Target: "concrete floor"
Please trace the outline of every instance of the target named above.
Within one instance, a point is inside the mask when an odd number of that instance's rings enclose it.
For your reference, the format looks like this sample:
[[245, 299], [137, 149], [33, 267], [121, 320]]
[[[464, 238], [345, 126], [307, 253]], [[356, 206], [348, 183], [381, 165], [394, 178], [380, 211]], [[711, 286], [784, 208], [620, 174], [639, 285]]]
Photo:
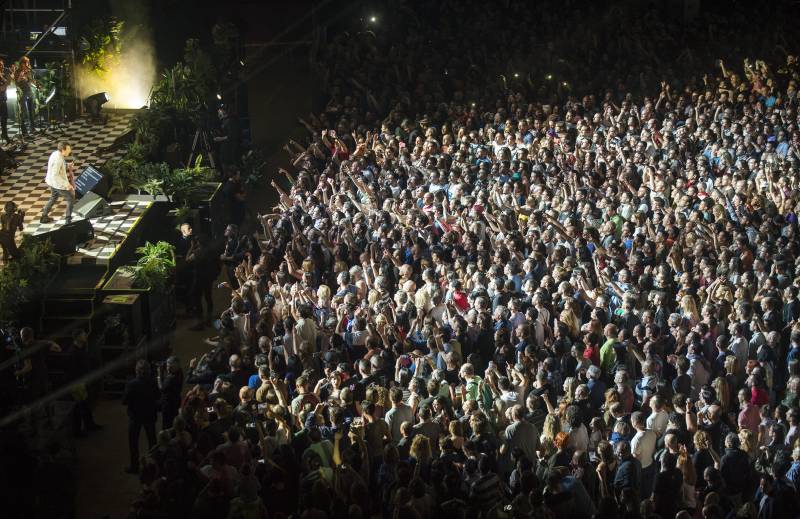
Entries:
[[[126, 408], [116, 399], [99, 398], [93, 409], [95, 420], [104, 426], [103, 430], [93, 433], [87, 438], [77, 440], [75, 444], [79, 460], [76, 517], [82, 519], [122, 519], [126, 517], [131, 505], [141, 488], [138, 477], [125, 473], [124, 468], [129, 464], [129, 454], [127, 444], [127, 421]], [[214, 334], [213, 327], [201, 332], [189, 330], [195, 321], [179, 318], [172, 347], [174, 355], [178, 356], [185, 371], [190, 359], [209, 350], [202, 340]], [[214, 288], [214, 307], [220, 311], [230, 304], [229, 290]], [[140, 437], [140, 452], [147, 452], [146, 438], [143, 432]]]

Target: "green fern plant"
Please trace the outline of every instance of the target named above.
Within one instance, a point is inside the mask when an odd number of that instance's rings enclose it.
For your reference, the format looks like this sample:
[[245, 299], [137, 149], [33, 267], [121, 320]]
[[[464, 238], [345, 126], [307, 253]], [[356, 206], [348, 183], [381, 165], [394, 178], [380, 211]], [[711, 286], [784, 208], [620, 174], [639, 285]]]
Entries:
[[144, 246], [137, 248], [136, 251], [140, 256], [136, 264], [132, 269], [134, 287], [161, 291], [165, 290], [170, 283], [175, 267], [174, 246], [163, 240], [156, 243], [146, 242]]
[[164, 194], [164, 181], [159, 179], [149, 178], [144, 182], [135, 186], [141, 195], [142, 192], [154, 197]]

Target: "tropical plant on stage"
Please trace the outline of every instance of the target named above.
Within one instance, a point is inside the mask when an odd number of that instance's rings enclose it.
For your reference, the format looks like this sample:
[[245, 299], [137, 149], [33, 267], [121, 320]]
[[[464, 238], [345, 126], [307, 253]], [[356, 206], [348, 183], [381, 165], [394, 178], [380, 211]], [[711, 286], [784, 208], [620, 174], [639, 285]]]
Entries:
[[56, 253], [50, 240], [38, 240], [26, 235], [20, 245], [21, 257], [8, 263], [0, 271], [0, 325], [17, 324], [22, 303], [35, 300], [57, 273], [60, 260], [60, 255]]
[[137, 288], [151, 289], [157, 291], [163, 291], [171, 282], [175, 267], [174, 246], [167, 242], [161, 241], [154, 243], [146, 242], [144, 246], [137, 248], [136, 251], [140, 256], [136, 264], [131, 270], [133, 277], [133, 286]]
[[122, 48], [122, 41], [121, 36], [124, 26], [124, 22], [112, 17], [104, 19], [99, 19], [90, 24], [86, 33], [80, 39], [78, 56], [80, 63], [96, 74], [101, 76], [118, 64]]
[[129, 192], [134, 186], [139, 185], [145, 182], [141, 175], [141, 167], [145, 160], [145, 153], [144, 148], [141, 144], [134, 142], [128, 148], [126, 152], [122, 157], [111, 159], [107, 161], [103, 168], [112, 179], [112, 185], [108, 194], [120, 193], [124, 194]]
[[201, 184], [215, 180], [216, 173], [214, 169], [202, 165], [202, 156], [198, 155], [193, 166], [185, 168], [177, 168], [171, 171], [165, 178], [165, 193], [172, 201], [187, 204], [190, 195]]
[[150, 178], [143, 183], [135, 186], [141, 195], [143, 192], [155, 198], [156, 196], [161, 195], [165, 195], [164, 188], [164, 181], [159, 179], [154, 178]]
[[131, 121], [131, 127], [135, 134], [134, 142], [140, 146], [142, 154], [141, 160], [158, 160], [166, 145], [175, 140], [176, 127], [178, 123], [174, 109], [168, 108], [153, 108], [142, 110], [135, 114]]
[[173, 109], [179, 118], [185, 117], [196, 123], [201, 123], [208, 111], [208, 103], [215, 93], [216, 82], [213, 64], [205, 52], [201, 49], [197, 40], [191, 39], [186, 42], [184, 61], [163, 72], [159, 80], [153, 87], [150, 94], [150, 109]]

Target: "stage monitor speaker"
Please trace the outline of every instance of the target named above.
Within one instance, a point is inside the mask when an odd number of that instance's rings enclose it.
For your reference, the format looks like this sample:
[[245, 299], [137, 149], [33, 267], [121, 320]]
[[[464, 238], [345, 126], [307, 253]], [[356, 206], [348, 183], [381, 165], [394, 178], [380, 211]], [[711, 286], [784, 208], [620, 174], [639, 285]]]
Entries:
[[75, 180], [76, 193], [82, 196], [90, 192], [94, 192], [104, 198], [107, 198], [110, 188], [110, 179], [92, 165], [87, 165]]
[[48, 239], [52, 242], [55, 252], [62, 255], [69, 255], [75, 252], [79, 246], [93, 239], [94, 235], [92, 226], [90, 221], [86, 219], [77, 220], [49, 231], [35, 235], [35, 239], [43, 241]]
[[111, 213], [109, 205], [101, 196], [93, 192], [87, 192], [75, 204], [73, 210], [74, 213], [86, 219], [104, 216]]

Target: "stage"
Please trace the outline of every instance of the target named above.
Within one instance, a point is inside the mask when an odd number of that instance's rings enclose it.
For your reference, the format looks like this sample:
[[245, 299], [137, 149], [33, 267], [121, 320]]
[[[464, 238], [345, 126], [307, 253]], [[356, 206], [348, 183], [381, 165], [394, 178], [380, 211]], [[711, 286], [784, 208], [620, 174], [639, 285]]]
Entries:
[[[110, 145], [127, 130], [133, 112], [107, 111], [108, 121], [103, 125], [80, 119], [70, 122], [57, 131], [42, 132], [27, 138], [25, 151], [15, 156], [19, 163], [18, 168], [6, 170], [5, 175], [0, 182], [0, 205], [12, 199], [25, 213], [24, 231], [17, 234], [17, 242], [21, 241], [23, 235], [38, 235], [64, 225], [65, 202], [60, 199], [49, 214], [55, 221], [47, 224], [38, 223], [42, 211], [50, 196], [50, 190], [44, 181], [46, 174], [49, 155], [55, 150], [58, 142], [63, 140], [71, 144], [76, 174], [80, 173], [86, 165], [101, 166], [107, 160], [116, 156], [120, 151], [101, 155], [99, 151]], [[95, 238], [86, 244], [82, 244], [74, 254], [65, 259], [68, 265], [86, 264], [107, 265], [116, 251], [153, 202], [126, 200], [111, 203], [111, 215], [91, 219]], [[72, 220], [81, 219], [75, 213]]]

